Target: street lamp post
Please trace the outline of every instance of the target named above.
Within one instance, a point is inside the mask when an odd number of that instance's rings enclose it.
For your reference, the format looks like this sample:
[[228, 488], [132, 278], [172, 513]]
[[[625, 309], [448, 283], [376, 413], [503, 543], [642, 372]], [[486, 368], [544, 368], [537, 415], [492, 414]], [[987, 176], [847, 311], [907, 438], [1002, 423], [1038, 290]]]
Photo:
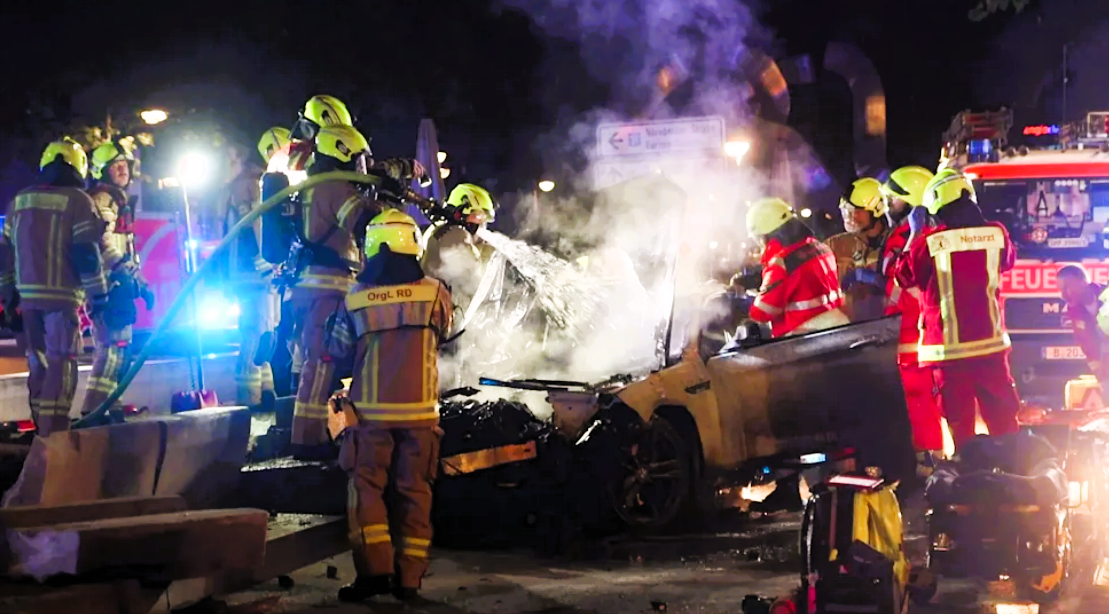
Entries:
[[[186, 273], [190, 276], [196, 273], [196, 245], [192, 237], [191, 226], [191, 209], [188, 197], [188, 187], [202, 185], [211, 175], [211, 159], [198, 152], [192, 152], [184, 156], [181, 160], [178, 167], [178, 178], [182, 189], [185, 244], [185, 257]], [[204, 385], [202, 337], [199, 308], [195, 291], [190, 298], [193, 314], [197, 344], [197, 390], [204, 390]]]
[[168, 120], [168, 113], [161, 109], [150, 109], [139, 112], [139, 116], [147, 125], [156, 125]]

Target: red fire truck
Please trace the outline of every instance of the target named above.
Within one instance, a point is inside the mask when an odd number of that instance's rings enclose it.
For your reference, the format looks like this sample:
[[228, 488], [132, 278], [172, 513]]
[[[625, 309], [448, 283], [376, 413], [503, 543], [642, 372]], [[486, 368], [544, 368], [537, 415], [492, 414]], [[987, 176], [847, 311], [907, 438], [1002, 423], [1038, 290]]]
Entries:
[[1014, 131], [1012, 110], [1004, 109], [993, 112], [960, 112], [944, 137], [941, 165], [960, 169], [974, 181], [979, 204], [987, 218], [1004, 223], [1018, 248], [1017, 266], [1001, 278], [1000, 288], [1004, 303], [1005, 321], [1013, 341], [1012, 370], [1023, 398], [1058, 405], [1066, 382], [1088, 371], [1083, 354], [1061, 322], [1063, 308], [1055, 278], [1057, 270], [1066, 263], [1082, 263], [1097, 284], [1109, 284], [1109, 112], [1089, 113], [1083, 121], [1061, 126], [1032, 125]]

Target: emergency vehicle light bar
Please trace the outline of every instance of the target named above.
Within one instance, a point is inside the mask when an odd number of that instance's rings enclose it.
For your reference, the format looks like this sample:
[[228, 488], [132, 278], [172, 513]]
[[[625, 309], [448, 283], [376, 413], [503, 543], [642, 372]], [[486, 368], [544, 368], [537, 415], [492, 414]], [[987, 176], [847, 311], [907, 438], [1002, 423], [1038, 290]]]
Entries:
[[859, 476], [843, 475], [836, 475], [828, 479], [828, 484], [832, 485], [849, 486], [871, 490], [877, 488], [883, 484], [884, 480], [880, 478], [875, 478]]
[[997, 111], [987, 112], [978, 112], [964, 111], [956, 115], [950, 127], [943, 137], [946, 144], [963, 145], [971, 141], [992, 141], [996, 148], [1002, 148], [1007, 144], [1008, 136], [1013, 124], [1013, 112], [1009, 109], [1004, 107]]

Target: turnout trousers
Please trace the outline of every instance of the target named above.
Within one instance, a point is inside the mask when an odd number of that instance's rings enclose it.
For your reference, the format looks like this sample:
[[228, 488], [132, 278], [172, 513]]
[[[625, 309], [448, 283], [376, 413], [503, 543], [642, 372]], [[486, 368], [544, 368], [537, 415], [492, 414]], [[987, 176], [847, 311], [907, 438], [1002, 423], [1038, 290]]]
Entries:
[[942, 411], [940, 395], [933, 372], [933, 367], [923, 367], [914, 362], [901, 362], [899, 365], [912, 433], [914, 452], [943, 451]]
[[294, 298], [291, 305], [291, 314], [294, 324], [294, 335], [303, 354], [303, 362], [294, 406], [293, 427], [291, 438], [293, 444], [310, 446], [324, 444], [330, 440], [327, 428], [328, 401], [331, 395], [335, 376], [335, 364], [326, 359], [326, 325], [329, 318], [338, 311], [345, 298], [345, 292], [315, 292], [309, 296]]
[[[440, 431], [434, 426], [411, 428], [385, 428], [362, 425], [348, 432], [343, 438], [339, 465], [348, 472], [348, 517], [353, 559], [358, 576], [396, 576], [401, 587], [418, 588], [428, 567], [428, 553], [432, 536], [431, 520], [432, 488], [438, 466]], [[394, 487], [390, 507], [385, 503], [385, 490], [390, 484]]]
[[30, 408], [39, 435], [44, 437], [54, 432], [69, 430], [69, 415], [77, 387], [77, 356], [80, 349], [80, 325], [76, 307], [54, 310], [30, 309], [24, 307], [23, 312], [29, 374], [27, 383]]
[[991, 435], [1013, 434], [1019, 430], [1016, 418], [1020, 408], [1020, 402], [1010, 370], [1007, 351], [983, 356], [936, 363], [934, 374], [936, 383], [956, 448], [975, 436], [976, 408], [978, 409]]
[[87, 382], [86, 393], [80, 414], [85, 415], [95, 410], [113, 391], [129, 367], [132, 359], [132, 326], [128, 325], [121, 328], [114, 328], [107, 325], [101, 317], [92, 319], [92, 327], [94, 342], [94, 360]]
[[264, 392], [274, 393], [274, 381], [272, 367], [268, 360], [259, 365], [255, 360], [263, 334], [274, 331], [276, 320], [276, 294], [266, 288], [251, 288], [238, 288], [236, 293], [240, 307], [238, 322], [240, 338], [240, 346], [236, 364], [235, 378], [236, 386], [236, 401], [237, 405], [255, 406], [261, 403]]

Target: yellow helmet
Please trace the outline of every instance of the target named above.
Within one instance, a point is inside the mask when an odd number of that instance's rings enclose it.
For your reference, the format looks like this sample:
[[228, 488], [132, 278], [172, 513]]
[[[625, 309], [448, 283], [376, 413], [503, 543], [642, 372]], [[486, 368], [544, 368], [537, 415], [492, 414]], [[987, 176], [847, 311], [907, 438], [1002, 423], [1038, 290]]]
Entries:
[[369, 141], [356, 129], [350, 126], [342, 125], [322, 126], [315, 140], [317, 154], [331, 157], [337, 159], [341, 162], [349, 162], [362, 153], [370, 153]]
[[422, 255], [423, 249], [418, 226], [412, 217], [397, 209], [386, 209], [371, 220], [366, 229], [364, 245], [364, 253], [367, 258], [371, 258], [379, 254], [382, 245], [387, 245], [392, 253], [410, 255], [418, 257]]
[[56, 160], [60, 156], [63, 162], [73, 167], [83, 179], [87, 177], [89, 166], [87, 155], [78, 143], [68, 136], [47, 145], [40, 159], [40, 170]]
[[902, 199], [911, 206], [918, 206], [922, 205], [923, 192], [928, 182], [933, 178], [934, 174], [923, 167], [917, 166], [905, 166], [892, 172], [889, 179], [881, 186], [882, 194], [888, 199]]
[[259, 152], [267, 163], [275, 153], [284, 149], [289, 145], [291, 141], [290, 130], [283, 127], [275, 126], [265, 131], [258, 143], [257, 147]]
[[460, 207], [463, 213], [468, 215], [476, 211], [484, 212], [487, 217], [487, 221], [492, 222], [495, 218], [494, 202], [488, 191], [481, 187], [474, 184], [458, 184], [451, 192], [447, 200], [447, 204]]
[[113, 163], [119, 160], [127, 160], [129, 163], [134, 161], [133, 149], [126, 143], [121, 141], [114, 142], [106, 142], [94, 149], [90, 157], [90, 169], [94, 178], [100, 180], [105, 169]]
[[971, 201], [977, 204], [976, 192], [970, 180], [963, 174], [953, 169], [943, 169], [930, 180], [924, 190], [922, 201], [922, 206], [926, 207], [930, 214], [935, 215], [940, 209], [962, 197], [965, 191]]
[[353, 126], [352, 117], [346, 105], [333, 96], [325, 95], [317, 95], [308, 100], [301, 114], [303, 118], [308, 120], [320, 127], [329, 126]]
[[840, 202], [841, 207], [848, 205], [866, 210], [876, 217], [881, 217], [885, 215], [888, 209], [888, 205], [882, 195], [881, 184], [878, 180], [871, 178], [863, 178], [855, 181], [845, 190]]
[[778, 229], [789, 220], [796, 217], [792, 207], [781, 198], [762, 198], [750, 204], [746, 214], [746, 224], [749, 235], [756, 237], [764, 236]]

